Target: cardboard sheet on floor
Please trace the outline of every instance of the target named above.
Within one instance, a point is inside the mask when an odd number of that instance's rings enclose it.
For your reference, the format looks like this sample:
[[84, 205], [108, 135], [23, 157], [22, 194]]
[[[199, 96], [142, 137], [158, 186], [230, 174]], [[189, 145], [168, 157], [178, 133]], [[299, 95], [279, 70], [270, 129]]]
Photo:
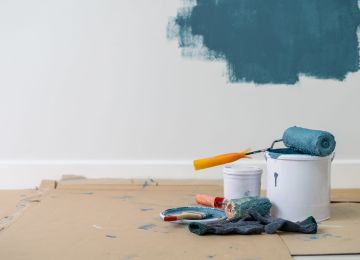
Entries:
[[43, 195], [40, 202], [29, 207], [23, 215], [4, 232], [0, 232], [0, 259], [76, 259], [81, 260], [100, 259], [104, 260], [113, 259], [209, 259], [213, 258], [230, 259], [291, 259], [288, 249], [278, 235], [238, 236], [210, 236], [200, 237], [189, 232], [184, 225], [165, 223], [159, 217], [160, 210], [176, 206], [187, 205], [194, 200], [194, 195], [199, 187], [183, 191], [174, 191], [150, 189], [141, 187], [136, 190], [115, 190], [111, 191], [99, 190], [56, 190], [50, 191]]
[[0, 219], [1, 219], [5, 218], [11, 214], [16, 210], [16, 206], [21, 199], [25, 196], [28, 191], [29, 190], [0, 190]]
[[36, 190], [32, 190], [28, 189], [29, 190], [0, 190], [0, 231], [4, 230], [6, 226], [16, 218], [31, 202], [37, 198], [38, 194]]
[[[291, 259], [290, 254], [297, 255], [337, 254], [360, 253], [360, 203], [332, 203], [332, 219], [319, 225], [319, 233], [315, 235], [292, 234], [244, 236], [235, 235], [227, 236], [211, 236], [199, 237], [189, 232], [185, 226], [165, 223], [159, 218], [159, 212], [166, 208], [184, 205], [194, 204], [194, 195], [201, 192], [221, 196], [222, 192], [221, 182], [183, 181], [129, 180], [87, 180], [75, 177], [58, 182], [57, 189], [48, 191], [41, 196], [41, 201], [28, 207], [17, 220], [0, 233], [0, 259], [101, 259], [106, 260], [110, 259], [175, 258], [210, 258], [220, 257], [224, 259], [244, 258], [273, 259]], [[24, 191], [0, 191], [0, 211], [10, 213], [24, 196]], [[339, 202], [346, 201], [357, 201], [359, 190], [332, 191], [332, 199]]]
[[38, 194], [36, 190], [27, 189], [29, 190], [0, 190], [0, 221], [13, 215], [16, 211], [25, 206], [25, 204], [30, 202], [30, 204], [32, 200], [35, 200], [38, 195]]
[[360, 204], [360, 189], [335, 189], [331, 191], [331, 201], [334, 202], [359, 202]]
[[323, 221], [319, 226], [318, 233], [309, 235], [303, 234], [284, 233], [280, 235], [283, 240], [288, 247], [292, 255], [312, 255], [335, 254], [360, 254], [360, 203], [331, 203], [331, 220]]
[[[197, 185], [200, 188], [198, 192], [208, 192], [213, 195], [223, 196], [223, 185], [221, 180], [165, 180], [157, 181], [150, 178], [146, 180], [140, 179], [88, 179], [82, 176], [71, 175], [65, 176], [57, 183], [57, 188], [62, 190], [69, 189], [80, 189], [121, 190], [135, 190], [142, 186], [152, 190], [153, 188], [165, 190], [184, 190], [194, 189]], [[360, 202], [360, 189], [333, 189], [331, 192], [331, 202]], [[261, 196], [266, 196], [266, 191], [261, 189]]]

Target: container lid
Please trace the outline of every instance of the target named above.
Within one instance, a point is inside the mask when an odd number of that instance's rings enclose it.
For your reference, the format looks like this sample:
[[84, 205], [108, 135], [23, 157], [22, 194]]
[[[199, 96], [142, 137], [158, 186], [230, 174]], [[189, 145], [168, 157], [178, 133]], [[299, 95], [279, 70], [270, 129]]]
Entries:
[[250, 166], [238, 165], [235, 164], [231, 165], [227, 165], [223, 167], [223, 170], [224, 174], [237, 175], [261, 175], [263, 170], [261, 168], [254, 166]]

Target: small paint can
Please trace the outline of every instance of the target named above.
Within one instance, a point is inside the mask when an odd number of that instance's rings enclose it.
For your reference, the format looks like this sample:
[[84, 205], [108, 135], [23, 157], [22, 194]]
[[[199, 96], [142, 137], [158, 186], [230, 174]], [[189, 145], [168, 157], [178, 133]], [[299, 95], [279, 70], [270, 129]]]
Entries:
[[233, 164], [235, 165], [227, 165], [223, 167], [224, 192], [224, 196], [226, 200], [235, 199], [239, 199], [243, 197], [250, 196], [260, 196], [261, 180], [262, 169], [258, 167], [252, 166], [243, 166]]
[[267, 196], [273, 205], [271, 209], [271, 215], [278, 218], [282, 218], [294, 221], [301, 221], [312, 215], [318, 221], [322, 221], [330, 218], [330, 179], [331, 165], [334, 155], [322, 157], [303, 154], [284, 154], [272, 152], [266, 152], [267, 168], [267, 183], [266, 188], [267, 192]]

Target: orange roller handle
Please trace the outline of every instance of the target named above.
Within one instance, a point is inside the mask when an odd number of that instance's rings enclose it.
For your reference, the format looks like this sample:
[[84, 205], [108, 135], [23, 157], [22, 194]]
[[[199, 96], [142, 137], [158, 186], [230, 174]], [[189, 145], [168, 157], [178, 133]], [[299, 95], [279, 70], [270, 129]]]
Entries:
[[250, 157], [246, 155], [249, 151], [250, 153], [250, 148], [248, 148], [243, 151], [238, 153], [231, 153], [218, 155], [213, 157], [200, 159], [194, 160], [193, 164], [195, 169], [195, 170], [199, 170], [216, 166], [222, 165], [228, 163], [233, 162], [242, 158], [250, 158]]

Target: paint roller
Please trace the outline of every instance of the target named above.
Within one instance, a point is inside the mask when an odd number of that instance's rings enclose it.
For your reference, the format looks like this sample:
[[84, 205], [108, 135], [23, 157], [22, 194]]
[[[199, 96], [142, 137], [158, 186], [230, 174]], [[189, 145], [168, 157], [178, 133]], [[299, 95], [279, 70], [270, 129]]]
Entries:
[[249, 155], [273, 150], [275, 143], [282, 141], [287, 148], [287, 152], [292, 151], [303, 154], [306, 154], [316, 156], [327, 156], [331, 154], [335, 149], [336, 143], [334, 136], [330, 133], [325, 131], [308, 129], [294, 126], [286, 129], [283, 135], [282, 139], [275, 140], [269, 148], [253, 151], [251, 153], [249, 148], [239, 153], [231, 153], [218, 155], [213, 157], [194, 160], [194, 166], [195, 170], [203, 169], [230, 163], [243, 158], [250, 158]]
[[289, 128], [284, 132], [282, 140], [286, 147], [290, 148], [298, 152], [315, 156], [319, 156], [323, 157], [332, 154], [336, 146], [336, 142], [334, 136], [330, 133], [325, 131], [308, 129], [294, 126]]
[[237, 153], [230, 153], [218, 155], [213, 157], [194, 160], [194, 168], [197, 170], [208, 168], [232, 162], [238, 160], [242, 158], [249, 158], [248, 155], [250, 151], [250, 149], [248, 148], [241, 152]]

